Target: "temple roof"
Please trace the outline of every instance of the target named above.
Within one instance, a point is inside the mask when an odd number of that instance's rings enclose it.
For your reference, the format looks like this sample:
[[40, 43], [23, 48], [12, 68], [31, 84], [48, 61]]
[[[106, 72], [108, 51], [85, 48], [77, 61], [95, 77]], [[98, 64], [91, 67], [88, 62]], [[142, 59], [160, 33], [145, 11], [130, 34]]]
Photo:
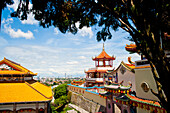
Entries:
[[106, 73], [107, 72], [107, 68], [106, 70], [102, 70], [94, 69], [95, 70], [89, 70], [84, 72], [87, 73], [96, 73], [94, 72]]
[[0, 68], [0, 75], [33, 75], [31, 76], [37, 75], [37, 73], [33, 73], [33, 72], [25, 68], [19, 64], [10, 60], [9, 60], [5, 58], [4, 59], [0, 61], [0, 66], [4, 65], [3, 68]]
[[111, 56], [110, 56], [106, 53], [104, 47], [104, 43], [103, 46], [103, 50], [102, 51], [97, 57], [93, 58], [93, 60], [102, 59], [106, 59], [115, 60], [115, 57]]
[[41, 101], [39, 102], [46, 101], [50, 101], [52, 98], [52, 92], [51, 87], [46, 86], [40, 83], [36, 82], [34, 84], [30, 85], [30, 84], [26, 82], [24, 83], [0, 83], [0, 90], [1, 88], [0, 95], [0, 103], [12, 103], [16, 102], [14, 103], [27, 102], [36, 102]]

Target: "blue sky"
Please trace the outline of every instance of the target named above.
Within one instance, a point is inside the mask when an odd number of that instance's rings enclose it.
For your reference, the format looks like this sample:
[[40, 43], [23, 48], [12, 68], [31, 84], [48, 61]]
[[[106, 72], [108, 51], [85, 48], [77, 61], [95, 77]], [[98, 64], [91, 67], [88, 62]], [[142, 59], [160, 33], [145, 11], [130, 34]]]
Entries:
[[112, 39], [105, 42], [101, 41], [97, 42], [96, 38], [96, 34], [99, 29], [97, 25], [89, 28], [85, 27], [79, 31], [76, 35], [70, 33], [62, 34], [58, 29], [53, 27], [47, 28], [43, 28], [39, 26], [39, 22], [34, 19], [32, 14], [28, 15], [28, 20], [22, 21], [16, 18], [10, 18], [10, 12], [16, 10], [17, 6], [18, 0], [14, 0], [14, 4], [3, 10], [2, 15], [2, 22], [0, 34], [0, 61], [5, 57], [18, 63], [41, 76], [60, 77], [64, 76], [64, 74], [75, 76], [85, 76], [84, 70], [89, 68], [94, 67], [95, 63], [92, 61], [92, 57], [99, 55], [102, 50], [103, 44], [104, 42], [106, 52], [110, 55], [116, 56], [116, 60], [114, 62], [114, 67], [117, 68], [121, 61], [127, 62], [127, 56], [131, 56], [133, 61], [140, 59], [140, 56], [136, 54], [129, 54], [125, 49], [125, 45], [132, 43], [124, 38], [130, 35], [120, 29], [116, 32], [112, 31]]

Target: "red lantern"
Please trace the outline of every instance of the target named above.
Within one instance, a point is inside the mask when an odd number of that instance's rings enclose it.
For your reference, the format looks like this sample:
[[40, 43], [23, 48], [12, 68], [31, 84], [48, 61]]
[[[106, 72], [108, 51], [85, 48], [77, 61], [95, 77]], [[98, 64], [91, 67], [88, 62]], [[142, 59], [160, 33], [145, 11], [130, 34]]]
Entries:
[[130, 101], [130, 104], [132, 104], [132, 101]]
[[123, 93], [123, 91], [120, 92]]
[[149, 110], [150, 110], [150, 109], [149, 105], [146, 105], [146, 109]]
[[40, 110], [41, 111], [43, 111], [42, 107]]

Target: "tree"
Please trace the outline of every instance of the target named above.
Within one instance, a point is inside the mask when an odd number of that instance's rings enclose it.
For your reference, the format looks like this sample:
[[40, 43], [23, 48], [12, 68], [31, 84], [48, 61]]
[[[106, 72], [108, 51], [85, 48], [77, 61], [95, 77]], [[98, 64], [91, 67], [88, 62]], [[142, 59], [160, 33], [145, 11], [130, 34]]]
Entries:
[[[170, 18], [169, 14], [170, 6], [170, 0], [30, 0], [33, 5], [31, 9], [28, 8], [29, 0], [21, 0], [17, 10], [17, 11], [11, 14], [11, 16], [20, 18], [22, 20], [27, 19], [27, 14], [33, 12], [36, 20], [40, 21], [40, 25], [45, 28], [53, 25], [54, 26], [59, 28], [62, 33], [70, 32], [76, 34], [78, 29], [76, 28], [75, 23], [78, 22], [80, 23], [79, 28], [80, 29], [84, 26], [92, 26], [96, 24], [103, 29], [97, 33], [97, 39], [98, 41], [102, 40], [111, 39], [112, 36], [109, 29], [118, 30], [119, 27], [129, 33], [131, 37], [128, 37], [128, 39], [135, 42], [138, 50], [140, 50], [143, 55], [145, 55], [149, 62], [157, 85], [158, 93], [156, 93], [152, 90], [151, 90], [159, 99], [162, 106], [170, 113], [170, 108], [168, 108], [170, 96], [169, 92], [170, 89], [168, 88], [170, 84], [169, 82], [170, 66], [169, 60], [166, 55], [164, 45], [163, 43], [163, 48], [161, 42], [166, 42], [164, 36], [165, 32], [169, 34], [170, 30]], [[169, 50], [170, 48], [165, 48]]]
[[58, 86], [54, 89], [54, 98], [56, 99], [62, 96], [66, 96], [67, 94], [67, 84], [62, 84]]

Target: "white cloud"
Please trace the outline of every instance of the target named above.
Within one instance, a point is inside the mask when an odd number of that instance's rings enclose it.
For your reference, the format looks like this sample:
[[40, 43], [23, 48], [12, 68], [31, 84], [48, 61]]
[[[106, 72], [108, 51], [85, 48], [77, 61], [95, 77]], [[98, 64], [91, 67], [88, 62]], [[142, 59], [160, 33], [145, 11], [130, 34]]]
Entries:
[[4, 29], [5, 33], [9, 34], [12, 38], [21, 38], [30, 39], [34, 39], [33, 33], [30, 31], [29, 30], [26, 32], [21, 31], [21, 29], [16, 29], [18, 30], [12, 29], [10, 25], [5, 24], [4, 27], [5, 31]]
[[27, 20], [24, 20], [20, 22], [23, 24], [29, 24], [33, 25], [33, 24], [37, 25], [39, 22], [38, 21], [34, 19], [34, 15], [31, 13], [29, 14], [28, 15]]
[[6, 6], [9, 8], [13, 9], [15, 12], [17, 10], [19, 2], [19, 0], [13, 0], [14, 4]]
[[[91, 28], [92, 27], [83, 27], [83, 28], [78, 30], [78, 34], [84, 37], [85, 36], [89, 36], [89, 38], [92, 38], [93, 36], [93, 32]], [[76, 24], [77, 29], [79, 27], [80, 23], [78, 21]]]
[[58, 28], [54, 28], [54, 34], [57, 35], [59, 33], [57, 29]]
[[[27, 17], [28, 15], [27, 20], [25, 20], [21, 21], [22, 24], [26, 24], [37, 25], [39, 22], [38, 21], [34, 19], [34, 17], [33, 13], [30, 13], [27, 15]], [[18, 0], [13, 0], [14, 2], [14, 4], [10, 5], [8, 5], [9, 10], [11, 10], [16, 11], [18, 7], [20, 1]], [[29, 9], [31, 9], [33, 5], [29, 2]]]
[[35, 30], [33, 31], [38, 33], [38, 29], [33, 29]]
[[86, 59], [86, 57], [85, 56], [81, 56], [78, 58], [82, 59]]
[[4, 39], [4, 38], [0, 36], [0, 46], [4, 46], [8, 44], [8, 41]]
[[48, 44], [48, 45], [53, 43], [55, 39], [53, 38], [51, 38], [47, 40], [46, 44]]
[[72, 65], [78, 64], [78, 61], [69, 61], [65, 63]]

